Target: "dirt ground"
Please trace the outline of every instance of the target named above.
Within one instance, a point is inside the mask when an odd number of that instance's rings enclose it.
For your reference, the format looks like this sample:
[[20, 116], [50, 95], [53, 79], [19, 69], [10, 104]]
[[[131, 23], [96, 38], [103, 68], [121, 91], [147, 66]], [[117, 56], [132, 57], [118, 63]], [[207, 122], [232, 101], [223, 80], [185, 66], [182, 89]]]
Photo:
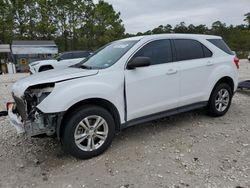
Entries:
[[[53, 187], [72, 188], [76, 187], [89, 188], [95, 187], [100, 188], [120, 188], [189, 187], [250, 187], [250, 91], [240, 91], [234, 97], [231, 108], [225, 117], [218, 118], [207, 117], [203, 110], [182, 114], [126, 129], [115, 138], [111, 147], [102, 155], [89, 160], [78, 160], [63, 153], [57, 140], [52, 138], [29, 138], [18, 136], [6, 117], [0, 117], [0, 187], [6, 188], [11, 187]], [[10, 91], [13, 82], [28, 75], [22, 74], [14, 75], [0, 75], [0, 111], [5, 109], [5, 103], [11, 99]], [[244, 59], [241, 63], [240, 75], [241, 79], [250, 79], [250, 64]]]

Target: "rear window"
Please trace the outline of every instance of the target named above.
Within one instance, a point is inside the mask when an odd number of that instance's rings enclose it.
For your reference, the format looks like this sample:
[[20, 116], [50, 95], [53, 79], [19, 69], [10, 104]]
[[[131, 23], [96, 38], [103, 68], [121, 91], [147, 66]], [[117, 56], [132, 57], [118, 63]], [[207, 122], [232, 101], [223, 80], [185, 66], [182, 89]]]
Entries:
[[186, 60], [197, 59], [204, 58], [204, 51], [203, 47], [200, 42], [194, 40], [188, 39], [176, 39], [174, 40], [176, 49], [177, 56], [177, 60], [180, 61]]
[[206, 39], [217, 47], [222, 50], [226, 53], [230, 55], [234, 55], [234, 54], [225, 42], [221, 39]]

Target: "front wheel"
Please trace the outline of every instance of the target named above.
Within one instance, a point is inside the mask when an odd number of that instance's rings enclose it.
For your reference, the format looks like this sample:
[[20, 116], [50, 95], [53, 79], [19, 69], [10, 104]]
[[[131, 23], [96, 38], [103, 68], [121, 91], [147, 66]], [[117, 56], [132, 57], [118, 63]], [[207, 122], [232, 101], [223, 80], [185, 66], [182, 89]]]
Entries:
[[104, 152], [110, 145], [114, 137], [115, 133], [115, 125], [114, 120], [111, 114], [105, 109], [98, 106], [86, 105], [71, 113], [68, 117], [65, 124], [62, 134], [62, 145], [64, 150], [73, 156], [82, 159], [86, 159], [94, 157]]
[[231, 88], [228, 84], [224, 83], [220, 83], [222, 84], [218, 84], [214, 89], [210, 97], [209, 103], [208, 106], [208, 114], [214, 117], [217, 117], [225, 115], [230, 107], [233, 94], [233, 92]]

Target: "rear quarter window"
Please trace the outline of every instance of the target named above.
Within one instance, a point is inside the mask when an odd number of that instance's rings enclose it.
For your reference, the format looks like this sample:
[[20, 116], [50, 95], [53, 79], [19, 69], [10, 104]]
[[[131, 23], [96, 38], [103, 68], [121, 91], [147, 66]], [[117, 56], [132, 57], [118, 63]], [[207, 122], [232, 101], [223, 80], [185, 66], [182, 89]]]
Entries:
[[202, 45], [204, 53], [204, 56], [205, 58], [212, 57], [213, 54], [206, 46]]
[[224, 41], [225, 40], [219, 39], [207, 39], [207, 40], [220, 49], [226, 53], [230, 55], [234, 55], [234, 54], [228, 46]]

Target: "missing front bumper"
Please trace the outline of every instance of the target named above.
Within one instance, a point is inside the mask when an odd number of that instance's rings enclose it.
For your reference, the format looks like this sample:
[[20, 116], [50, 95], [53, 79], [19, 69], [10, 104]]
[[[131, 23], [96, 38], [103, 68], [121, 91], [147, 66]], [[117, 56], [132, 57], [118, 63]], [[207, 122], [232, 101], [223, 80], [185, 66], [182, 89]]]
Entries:
[[8, 114], [11, 125], [14, 126], [17, 131], [18, 134], [26, 134], [29, 136], [35, 136], [43, 134], [50, 136], [54, 135], [56, 131], [56, 121], [53, 119], [57, 118], [57, 115], [53, 115], [55, 114], [45, 116], [44, 114], [37, 114], [35, 119], [31, 121], [31, 120], [22, 121], [21, 117], [16, 113], [16, 103], [8, 103], [7, 106]]
[[24, 125], [23, 124], [17, 115], [13, 113], [13, 109], [15, 108], [15, 103], [9, 103], [7, 106], [8, 115], [11, 125], [14, 126], [17, 132], [17, 134], [21, 134], [25, 133]]

